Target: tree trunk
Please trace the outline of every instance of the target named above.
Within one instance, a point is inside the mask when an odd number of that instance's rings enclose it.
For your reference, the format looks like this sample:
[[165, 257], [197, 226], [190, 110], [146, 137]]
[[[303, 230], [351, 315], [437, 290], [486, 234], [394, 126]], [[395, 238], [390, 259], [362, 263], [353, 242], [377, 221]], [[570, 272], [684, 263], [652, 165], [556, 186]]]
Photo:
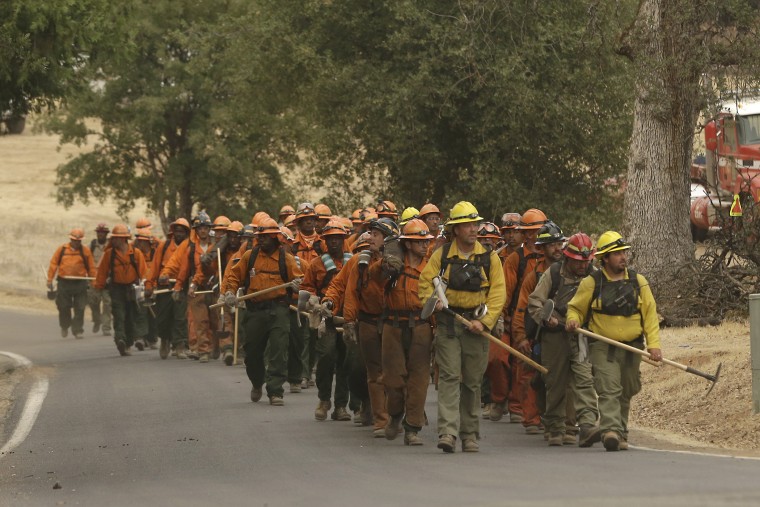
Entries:
[[632, 264], [648, 277], [656, 294], [677, 295], [681, 283], [689, 283], [677, 275], [677, 270], [695, 256], [690, 234], [690, 197], [689, 170], [691, 162], [693, 137], [700, 104], [698, 65], [688, 65], [697, 50], [690, 48], [688, 9], [684, 17], [684, 4], [694, 4], [693, 0], [642, 0], [636, 20], [630, 32], [624, 36], [621, 52], [632, 59], [637, 70], [635, 112], [627, 174], [627, 189], [624, 200], [624, 235], [632, 244]]

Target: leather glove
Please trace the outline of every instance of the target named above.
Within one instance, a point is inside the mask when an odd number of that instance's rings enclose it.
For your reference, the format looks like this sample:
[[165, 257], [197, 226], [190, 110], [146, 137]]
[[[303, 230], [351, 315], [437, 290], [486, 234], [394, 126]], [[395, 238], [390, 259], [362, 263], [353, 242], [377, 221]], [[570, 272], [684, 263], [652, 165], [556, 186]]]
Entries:
[[210, 265], [213, 260], [215, 259], [216, 255], [216, 250], [211, 250], [201, 255], [200, 260], [201, 264], [205, 266], [206, 266]]
[[52, 290], [53, 288], [53, 284], [52, 282], [48, 282], [47, 285], [48, 290]]
[[343, 326], [343, 339], [345, 343], [349, 343], [356, 344], [357, 340], [356, 323], [354, 322], [346, 322]]
[[181, 301], [182, 297], [182, 292], [180, 291], [173, 290], [171, 294], [171, 297], [173, 301], [177, 302]]
[[231, 291], [227, 291], [224, 296], [224, 300], [225, 304], [229, 307], [233, 307], [237, 304], [238, 300], [237, 296], [232, 292]]
[[332, 311], [333, 305], [331, 300], [326, 300], [322, 304], [317, 306], [315, 310], [321, 317], [326, 318], [331, 318], [333, 315]]
[[195, 292], [196, 288], [195, 286], [191, 284], [189, 288], [187, 293], [188, 297], [193, 298], [195, 297]]
[[301, 278], [296, 278], [290, 282], [292, 287], [295, 292], [298, 292], [300, 289], [301, 284], [302, 280]]
[[500, 316], [497, 321], [493, 328], [492, 333], [495, 337], [500, 338], [504, 333], [505, 328], [504, 323], [504, 319]]
[[319, 304], [319, 300], [318, 296], [314, 295], [312, 295], [307, 302], [306, 307], [306, 311], [309, 312], [314, 310], [320, 306]]
[[169, 277], [166, 275], [162, 275], [158, 277], [157, 282], [160, 285], [165, 285], [169, 284]]
[[514, 346], [517, 350], [530, 357], [530, 356], [532, 352], [532, 348], [530, 343], [527, 339], [523, 339]]
[[402, 258], [397, 257], [394, 255], [385, 255], [383, 258], [381, 267], [383, 276], [385, 278], [390, 278], [398, 275], [403, 271], [404, 263]]
[[217, 304], [226, 304], [225, 294], [220, 294], [217, 301]]
[[153, 294], [153, 289], [151, 288], [146, 288], [144, 291], [144, 297], [146, 298], [150, 298]]

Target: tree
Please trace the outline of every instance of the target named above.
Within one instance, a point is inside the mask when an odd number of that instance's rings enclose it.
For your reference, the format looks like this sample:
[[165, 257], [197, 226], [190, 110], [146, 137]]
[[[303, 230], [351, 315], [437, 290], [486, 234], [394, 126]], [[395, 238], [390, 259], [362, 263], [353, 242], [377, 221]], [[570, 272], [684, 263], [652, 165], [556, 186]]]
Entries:
[[[93, 148], [58, 168], [58, 201], [68, 206], [76, 199], [86, 202], [93, 198], [101, 202], [110, 197], [115, 199], [122, 215], [134, 207], [137, 199], [147, 199], [149, 208], [158, 214], [165, 229], [176, 216], [190, 217], [195, 207], [208, 209], [210, 213], [242, 217], [248, 215], [251, 209], [274, 208], [286, 192], [272, 158], [260, 144], [253, 146], [245, 145], [224, 125], [216, 111], [219, 103], [227, 100], [228, 93], [218, 82], [217, 75], [223, 72], [214, 52], [222, 42], [213, 35], [216, 25], [224, 14], [237, 15], [245, 10], [245, 2], [230, 1], [219, 3], [162, 0], [133, 2], [127, 6], [115, 7], [111, 15], [127, 19], [121, 30], [111, 35], [111, 40], [121, 42], [89, 59], [83, 71], [96, 86], [82, 88], [68, 98], [68, 107], [50, 118], [46, 127], [62, 136], [62, 142], [91, 143]], [[266, 135], [253, 121], [247, 125], [247, 136]]]
[[[602, 208], [614, 211], [614, 198], [602, 190], [606, 178], [621, 174], [630, 130], [631, 94], [627, 83], [629, 68], [615, 53], [610, 41], [633, 11], [600, 3], [589, 16], [587, 1], [509, 2], [486, 0], [473, 2], [284, 1], [260, 10], [245, 23], [251, 26], [278, 26], [280, 62], [272, 62], [273, 71], [297, 76], [295, 98], [286, 112], [307, 124], [298, 141], [308, 161], [312, 182], [330, 190], [328, 197], [344, 211], [379, 196], [418, 206], [429, 200], [445, 206], [464, 198], [476, 202], [487, 217], [540, 205], [567, 228], [588, 222], [589, 211]], [[233, 46], [277, 47], [264, 31], [240, 32]]]
[[47, 0], [43, 2], [32, 0], [4, 0], [0, 5], [0, 111], [11, 111], [15, 115], [23, 115], [30, 111], [53, 107], [64, 98], [70, 88], [80, 86], [79, 71], [88, 58], [88, 50], [99, 43], [108, 27], [99, 21], [99, 14], [103, 11], [104, 3], [100, 0]]
[[690, 281], [679, 272], [682, 266], [693, 261], [694, 250], [689, 227], [689, 170], [692, 158], [693, 135], [699, 112], [716, 102], [716, 96], [728, 78], [749, 88], [757, 81], [760, 53], [757, 29], [760, 16], [757, 5], [753, 0], [709, 1], [681, 0], [641, 0], [634, 23], [623, 35], [619, 52], [629, 58], [635, 66], [635, 112], [627, 177], [628, 184], [624, 207], [624, 229], [635, 253], [635, 263], [646, 270], [654, 286], [663, 297], [674, 301]]

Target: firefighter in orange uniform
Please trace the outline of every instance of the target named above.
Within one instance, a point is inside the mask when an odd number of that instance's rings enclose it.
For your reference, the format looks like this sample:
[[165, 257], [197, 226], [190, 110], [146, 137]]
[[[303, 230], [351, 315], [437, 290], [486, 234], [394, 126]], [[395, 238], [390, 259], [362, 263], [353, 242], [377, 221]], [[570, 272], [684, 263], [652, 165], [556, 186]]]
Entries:
[[321, 255], [315, 251], [314, 244], [319, 242], [319, 236], [315, 230], [317, 215], [313, 205], [307, 202], [299, 204], [296, 214], [296, 223], [298, 231], [295, 237], [295, 242], [293, 250], [293, 254], [309, 262]]
[[[93, 325], [93, 333], [97, 333], [101, 329], [104, 336], [111, 336], [111, 331], [110, 296], [107, 290], [98, 291], [91, 287], [88, 293], [88, 304], [92, 313]], [[111, 231], [105, 223], [99, 223], [95, 229], [96, 237], [90, 242], [90, 248], [95, 264], [96, 271], [108, 243], [108, 233]]]
[[76, 340], [83, 338], [84, 314], [87, 303], [88, 288], [90, 284], [85, 278], [95, 276], [95, 263], [90, 249], [82, 245], [84, 231], [78, 227], [70, 231], [69, 243], [61, 246], [54, 253], [50, 261], [47, 276], [47, 286], [50, 291], [53, 287], [53, 280], [57, 272], [58, 286], [56, 297], [56, 304], [59, 314], [59, 323], [61, 330], [61, 336], [66, 338], [70, 326]]
[[[221, 298], [230, 309], [238, 304], [237, 289], [243, 288], [246, 295], [290, 282], [292, 286], [288, 289], [282, 288], [245, 301], [246, 311], [244, 324], [246, 337], [245, 350], [246, 373], [252, 384], [251, 399], [255, 403], [261, 399], [265, 382], [270, 404], [274, 406], [284, 406], [284, 394], [283, 385], [287, 378], [290, 323], [290, 306], [292, 293], [297, 291], [303, 276], [293, 256], [287, 252], [280, 242], [281, 230], [276, 221], [270, 218], [262, 220], [258, 233], [258, 245], [243, 255], [241, 259], [230, 271], [224, 284], [225, 294]], [[265, 350], [267, 352], [265, 369]]]
[[429, 320], [421, 320], [420, 315], [422, 307], [418, 294], [418, 285], [420, 274], [426, 263], [425, 257], [429, 241], [432, 237], [425, 223], [418, 219], [411, 219], [404, 227], [400, 236], [403, 260], [386, 255], [382, 262], [373, 264], [369, 271], [373, 278], [379, 278], [385, 286], [385, 305], [382, 333], [382, 365], [383, 379], [387, 400], [387, 410], [390, 418], [385, 428], [385, 437], [389, 440], [395, 439], [402, 424], [404, 428], [404, 445], [420, 446], [424, 443], [418, 435], [426, 421], [424, 408], [429, 380], [433, 333]]
[[131, 236], [126, 224], [117, 224], [111, 232], [111, 248], [106, 250], [99, 266], [94, 285], [96, 289], [103, 289], [108, 288], [111, 296], [114, 333], [114, 340], [120, 355], [125, 356], [131, 355], [130, 350], [134, 338], [143, 339], [147, 334], [147, 322], [138, 308], [134, 288], [138, 284], [148, 276], [148, 269], [142, 252], [127, 243]]

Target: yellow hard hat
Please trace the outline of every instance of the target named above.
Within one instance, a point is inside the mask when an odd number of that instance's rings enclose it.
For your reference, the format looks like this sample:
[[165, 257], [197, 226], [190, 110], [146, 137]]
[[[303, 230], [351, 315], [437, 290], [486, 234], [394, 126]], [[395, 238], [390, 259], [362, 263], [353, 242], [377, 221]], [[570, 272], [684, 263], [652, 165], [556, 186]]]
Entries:
[[630, 244], [626, 243], [620, 233], [613, 231], [605, 231], [599, 238], [597, 242], [597, 247], [596, 256], [601, 257], [608, 253], [629, 249], [631, 248]]
[[483, 218], [479, 216], [478, 211], [472, 203], [465, 201], [460, 201], [451, 208], [449, 220], [446, 223], [447, 226], [463, 223], [474, 222], [478, 222], [484, 220]]
[[418, 218], [419, 214], [419, 210], [413, 207], [408, 207], [403, 210], [399, 224], [402, 227], [411, 220], [415, 218]]

